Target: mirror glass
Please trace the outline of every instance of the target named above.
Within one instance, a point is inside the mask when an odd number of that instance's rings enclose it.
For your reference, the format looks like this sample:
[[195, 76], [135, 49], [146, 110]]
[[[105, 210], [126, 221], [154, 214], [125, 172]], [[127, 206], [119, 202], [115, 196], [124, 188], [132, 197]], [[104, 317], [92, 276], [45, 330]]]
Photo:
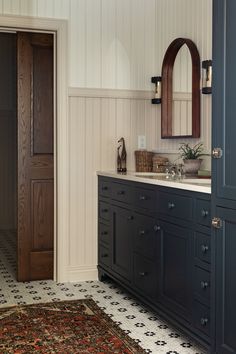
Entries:
[[194, 42], [186, 38], [176, 38], [168, 47], [163, 60], [162, 71], [161, 123], [161, 136], [163, 139], [170, 138], [199, 138], [200, 136], [200, 58], [198, 50]]
[[175, 59], [173, 70], [173, 85], [172, 108], [172, 136], [188, 136], [192, 134], [192, 61], [190, 51], [185, 43], [180, 49]]

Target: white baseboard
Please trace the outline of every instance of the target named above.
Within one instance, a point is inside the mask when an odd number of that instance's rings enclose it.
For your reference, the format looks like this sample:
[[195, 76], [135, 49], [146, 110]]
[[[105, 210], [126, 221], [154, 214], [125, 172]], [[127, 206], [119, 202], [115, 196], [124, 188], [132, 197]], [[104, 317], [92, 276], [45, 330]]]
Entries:
[[96, 265], [93, 265], [89, 266], [74, 266], [68, 267], [67, 272], [68, 276], [67, 277], [69, 282], [73, 282], [90, 281], [97, 281], [98, 279], [98, 272], [97, 267]]

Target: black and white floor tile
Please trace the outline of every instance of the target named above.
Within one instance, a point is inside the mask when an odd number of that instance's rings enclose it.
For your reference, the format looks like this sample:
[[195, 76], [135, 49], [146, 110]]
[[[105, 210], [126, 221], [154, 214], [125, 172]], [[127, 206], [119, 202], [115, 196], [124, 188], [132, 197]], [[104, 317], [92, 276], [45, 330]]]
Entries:
[[147, 353], [162, 354], [205, 354], [205, 352], [191, 341], [183, 336], [163, 321], [158, 318], [157, 314], [150, 312], [135, 299], [117, 285], [111, 281], [104, 282], [94, 281], [90, 281], [78, 283], [57, 283], [53, 281], [38, 281], [19, 283], [15, 280], [16, 265], [15, 258], [16, 252], [14, 238], [14, 233], [6, 231], [0, 231], [0, 307], [5, 307], [14, 304], [27, 304], [54, 301], [62, 300], [79, 299], [87, 297], [92, 297], [97, 303], [128, 335], [134, 339], [145, 349]]

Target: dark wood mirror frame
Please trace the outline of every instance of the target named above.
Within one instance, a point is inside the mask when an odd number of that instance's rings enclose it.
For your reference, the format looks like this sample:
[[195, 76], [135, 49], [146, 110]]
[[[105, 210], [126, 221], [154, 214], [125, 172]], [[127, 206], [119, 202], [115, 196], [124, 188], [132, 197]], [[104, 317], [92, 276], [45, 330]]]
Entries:
[[[166, 52], [164, 58], [162, 68], [162, 97], [161, 120], [161, 138], [184, 138], [188, 137], [195, 138], [200, 138], [200, 58], [198, 50], [194, 42], [189, 39], [183, 38], [177, 38], [171, 43]], [[173, 73], [174, 63], [177, 55], [180, 49], [185, 43], [189, 49], [191, 55], [192, 63], [192, 135], [182, 136], [172, 136], [172, 110], [173, 88]]]

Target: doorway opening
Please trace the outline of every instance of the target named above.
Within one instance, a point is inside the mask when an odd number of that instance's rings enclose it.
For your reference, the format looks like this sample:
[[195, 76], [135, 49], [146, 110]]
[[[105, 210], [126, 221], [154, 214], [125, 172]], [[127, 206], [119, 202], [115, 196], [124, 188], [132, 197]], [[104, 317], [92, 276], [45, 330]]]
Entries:
[[2, 32], [0, 36], [0, 72], [1, 76], [0, 85], [0, 187], [1, 193], [0, 206], [0, 265], [15, 278], [20, 281], [53, 279], [54, 221], [54, 144], [53, 140], [54, 124], [54, 63], [53, 34], [24, 32], [6, 33]]

